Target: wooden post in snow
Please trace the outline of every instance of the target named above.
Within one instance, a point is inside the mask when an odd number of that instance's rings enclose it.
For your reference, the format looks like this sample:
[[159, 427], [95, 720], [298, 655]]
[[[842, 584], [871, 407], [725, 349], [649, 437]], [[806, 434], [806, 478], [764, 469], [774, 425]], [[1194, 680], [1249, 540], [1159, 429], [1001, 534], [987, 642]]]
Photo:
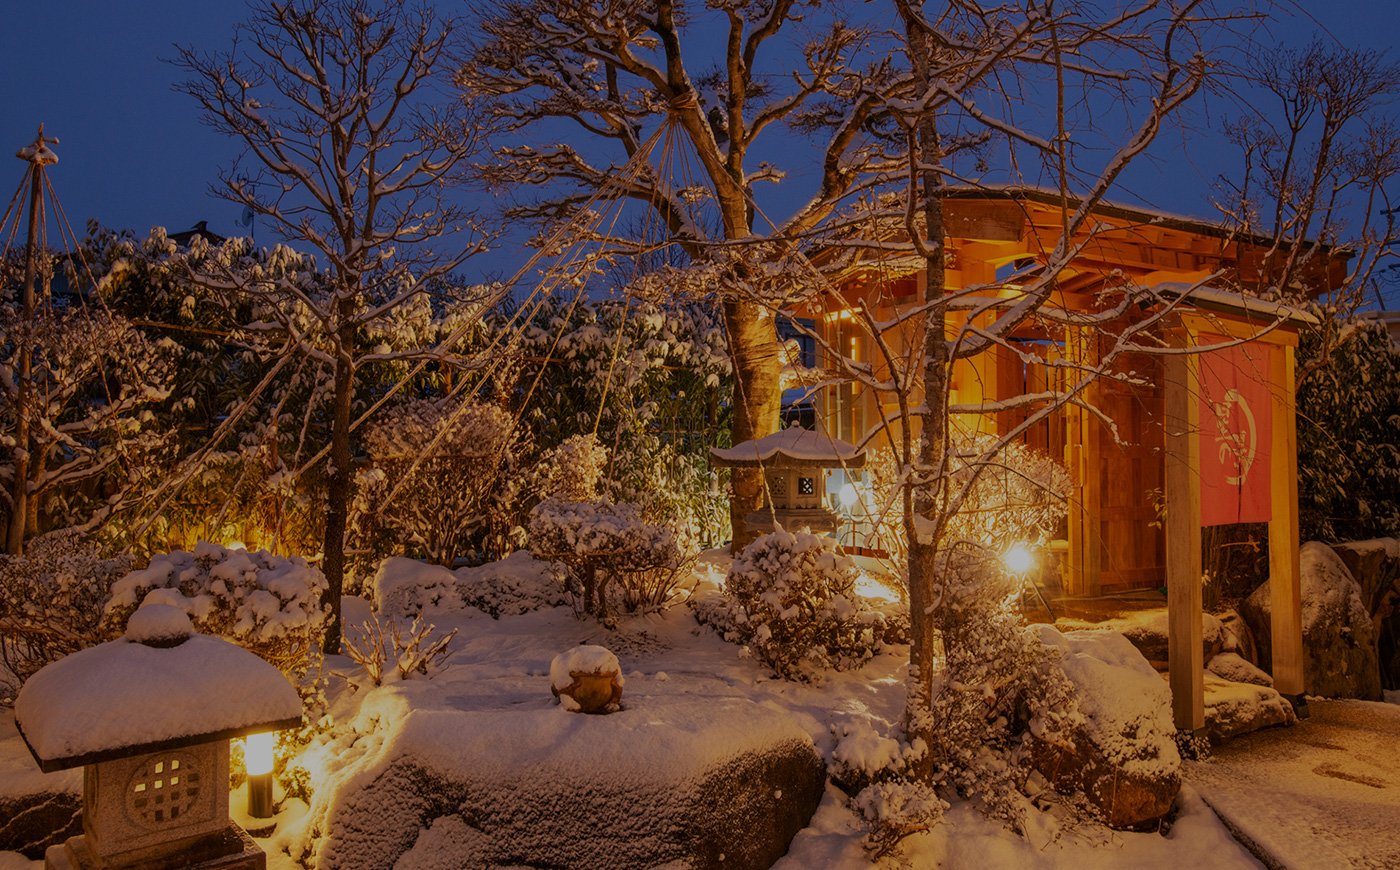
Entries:
[[[1194, 731], [1204, 728], [1203, 681], [1199, 432], [1199, 355], [1175, 354], [1166, 357], [1164, 406], [1165, 430], [1166, 563], [1168, 599], [1169, 682], [1171, 687], [1174, 724], [1178, 729]], [[1188, 333], [1186, 347], [1194, 343]]]
[[1272, 512], [1269, 529], [1272, 671], [1274, 686], [1281, 694], [1300, 699], [1304, 691], [1300, 583], [1296, 418], [1295, 347], [1287, 345], [1271, 348], [1272, 414], [1271, 489]]

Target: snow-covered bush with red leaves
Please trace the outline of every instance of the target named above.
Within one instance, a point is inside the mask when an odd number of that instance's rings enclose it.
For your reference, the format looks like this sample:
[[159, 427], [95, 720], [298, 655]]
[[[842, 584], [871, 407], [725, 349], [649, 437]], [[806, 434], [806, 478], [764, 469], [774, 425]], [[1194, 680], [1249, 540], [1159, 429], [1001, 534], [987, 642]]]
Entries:
[[130, 614], [145, 602], [172, 604], [186, 611], [197, 632], [219, 636], [246, 648], [288, 672], [303, 663], [310, 649], [316, 644], [328, 614], [319, 601], [327, 582], [322, 572], [301, 558], [277, 556], [263, 550], [250, 552], [200, 541], [191, 552], [179, 551], [154, 556], [147, 567], [130, 573], [112, 585], [112, 597], [105, 609], [105, 621], [115, 628], [122, 628]]

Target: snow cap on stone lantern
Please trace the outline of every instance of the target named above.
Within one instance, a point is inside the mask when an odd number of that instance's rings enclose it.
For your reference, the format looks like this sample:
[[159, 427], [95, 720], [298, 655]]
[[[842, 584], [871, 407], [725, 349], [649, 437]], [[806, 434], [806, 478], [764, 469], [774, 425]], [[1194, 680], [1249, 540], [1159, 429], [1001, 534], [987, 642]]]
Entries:
[[177, 854], [189, 857], [188, 867], [263, 867], [264, 855], [228, 817], [229, 738], [300, 725], [301, 703], [295, 689], [275, 667], [236, 645], [212, 636], [194, 634], [184, 611], [167, 604], [151, 604], [133, 613], [123, 638], [74, 653], [43, 668], [26, 682], [15, 703], [16, 725], [39, 766], [45, 773], [85, 765], [83, 835], [48, 850], [45, 868], [126, 867], [157, 862]]

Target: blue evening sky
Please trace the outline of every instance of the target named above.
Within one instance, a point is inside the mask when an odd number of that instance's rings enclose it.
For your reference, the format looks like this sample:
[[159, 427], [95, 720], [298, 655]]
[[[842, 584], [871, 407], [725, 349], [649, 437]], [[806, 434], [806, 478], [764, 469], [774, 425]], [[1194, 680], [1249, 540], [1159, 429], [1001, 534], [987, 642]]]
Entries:
[[[61, 160], [48, 174], [78, 234], [89, 217], [111, 227], [130, 228], [143, 235], [154, 224], [176, 232], [204, 219], [215, 232], [234, 235], [240, 209], [207, 193], [218, 167], [230, 163], [239, 153], [234, 143], [200, 124], [194, 101], [170, 90], [180, 71], [159, 59], [173, 55], [173, 43], [220, 50], [230, 46], [232, 24], [247, 17], [241, 2], [156, 3], [151, 0], [52, 0], [10, 5], [0, 28], [0, 152], [9, 153], [31, 141], [40, 122], [62, 142], [55, 149]], [[1222, 148], [1201, 143], [1197, 132], [1189, 142], [1168, 133], [1151, 162], [1139, 167], [1117, 199], [1150, 203], [1168, 211], [1205, 217], [1213, 213], [1208, 200], [1210, 178], [1227, 166]], [[1400, 30], [1400, 4], [1392, 0], [1306, 0], [1281, 4], [1266, 37], [1301, 46], [1318, 33], [1346, 44], [1388, 49]], [[17, 159], [0, 176], [0, 191], [7, 205], [25, 169]], [[486, 261], [486, 268], [500, 272], [511, 257], [505, 252]], [[1214, 107], [1205, 121], [1219, 120]]]

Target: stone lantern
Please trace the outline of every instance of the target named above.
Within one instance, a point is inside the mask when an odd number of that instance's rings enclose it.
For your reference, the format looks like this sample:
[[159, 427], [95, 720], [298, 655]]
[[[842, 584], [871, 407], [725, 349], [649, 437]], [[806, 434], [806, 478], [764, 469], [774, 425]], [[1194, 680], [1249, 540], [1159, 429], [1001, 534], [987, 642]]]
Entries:
[[301, 722], [301, 704], [295, 689], [275, 667], [236, 645], [211, 636], [194, 634], [183, 610], [158, 603], [135, 611], [123, 638], [75, 653], [43, 668], [25, 684], [15, 703], [16, 723], [30, 751], [44, 773], [84, 765], [83, 834], [46, 851], [45, 870], [163, 870], [176, 867], [263, 870], [266, 856], [229, 817], [229, 738], [295, 726]]
[[774, 531], [774, 520], [785, 529], [809, 528], [814, 532], [836, 532], [842, 519], [825, 505], [824, 469], [834, 468], [862, 468], [865, 462], [865, 452], [846, 442], [822, 433], [794, 426], [756, 440], [746, 441], [727, 449], [711, 448], [711, 466], [749, 468], [762, 467], [772, 502], [747, 515], [745, 524], [749, 531], [768, 533]]

